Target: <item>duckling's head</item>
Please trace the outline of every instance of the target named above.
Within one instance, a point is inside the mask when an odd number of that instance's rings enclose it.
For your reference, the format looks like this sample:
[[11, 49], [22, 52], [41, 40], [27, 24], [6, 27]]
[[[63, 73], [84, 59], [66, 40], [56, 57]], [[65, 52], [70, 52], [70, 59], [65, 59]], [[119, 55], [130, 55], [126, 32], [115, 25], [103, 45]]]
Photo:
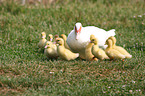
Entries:
[[112, 40], [111, 39], [107, 39], [105, 43], [105, 45], [108, 45], [108, 47], [112, 47]]
[[46, 33], [44, 32], [41, 33], [42, 38], [45, 38], [46, 37]]
[[96, 37], [92, 34], [91, 36], [90, 34], [90, 40], [95, 38]]
[[53, 36], [54, 35], [50, 34], [47, 36], [49, 37], [49, 41], [52, 41], [53, 40]]
[[113, 45], [115, 45], [116, 41], [116, 38], [113, 36], [112, 36], [107, 39], [111, 39], [113, 41]]
[[59, 35], [56, 34], [54, 37], [55, 39], [60, 37], [59, 36]]
[[98, 39], [96, 38], [91, 38], [91, 43], [94, 43], [96, 46], [98, 43]]
[[45, 48], [50, 48], [52, 44], [52, 42], [50, 41], [48, 41], [44, 44], [46, 44]]
[[98, 39], [93, 35], [90, 36], [91, 43], [94, 43], [95, 45], [98, 44]]
[[61, 39], [62, 37], [64, 41], [65, 39], [66, 41], [67, 37], [65, 34], [61, 34]]
[[64, 44], [64, 40], [61, 38], [57, 38], [56, 41], [57, 44], [62, 45]]

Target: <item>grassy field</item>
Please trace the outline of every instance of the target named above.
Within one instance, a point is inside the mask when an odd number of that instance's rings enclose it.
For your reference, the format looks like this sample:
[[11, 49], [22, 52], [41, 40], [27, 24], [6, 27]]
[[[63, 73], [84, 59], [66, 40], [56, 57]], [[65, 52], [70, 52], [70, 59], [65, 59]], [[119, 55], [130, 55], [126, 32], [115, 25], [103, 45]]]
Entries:
[[[20, 4], [5, 2], [0, 4], [0, 69], [0, 94], [12, 96], [13, 95], [26, 95], [30, 96], [37, 95], [46, 95], [53, 96], [57, 95], [64, 96], [80, 96], [115, 95], [120, 95], [141, 96], [145, 95], [145, 9], [145, 0], [75, 0], [77, 1], [69, 0], [65, 0], [48, 6], [44, 6], [40, 4], [39, 6], [32, 5], [28, 5], [22, 6]], [[87, 61], [78, 59], [70, 61], [65, 61], [60, 59], [56, 60], [47, 60], [43, 53], [38, 52], [37, 45], [39, 41], [41, 32], [44, 31], [48, 34], [50, 33], [54, 35], [57, 34], [59, 35], [63, 33], [67, 35], [73, 29], [76, 22], [81, 22], [83, 26], [92, 25], [99, 27], [106, 30], [116, 29], [117, 45], [123, 46], [133, 57], [130, 59], [126, 59], [124, 62], [120, 60], [116, 61]]]

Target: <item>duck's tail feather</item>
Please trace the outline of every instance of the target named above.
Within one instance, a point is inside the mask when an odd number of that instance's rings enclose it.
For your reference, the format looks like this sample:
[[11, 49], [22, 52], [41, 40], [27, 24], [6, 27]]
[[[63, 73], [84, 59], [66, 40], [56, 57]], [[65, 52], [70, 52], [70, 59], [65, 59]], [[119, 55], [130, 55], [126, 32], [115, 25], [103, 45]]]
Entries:
[[107, 39], [108, 38], [111, 36], [115, 36], [116, 34], [115, 33], [115, 29], [111, 29], [113, 30], [110, 30], [106, 33], [108, 33]]
[[132, 55], [126, 55], [126, 58], [132, 58]]
[[79, 57], [79, 53], [76, 53], [76, 57]]

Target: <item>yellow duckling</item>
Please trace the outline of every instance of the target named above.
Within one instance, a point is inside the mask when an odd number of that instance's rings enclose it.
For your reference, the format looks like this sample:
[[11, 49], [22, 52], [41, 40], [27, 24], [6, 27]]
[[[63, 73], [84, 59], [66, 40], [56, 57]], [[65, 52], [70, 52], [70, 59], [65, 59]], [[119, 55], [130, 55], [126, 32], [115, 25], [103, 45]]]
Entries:
[[65, 48], [69, 49], [70, 51], [70, 49], [66, 41], [67, 40], [67, 36], [65, 34], [61, 34], [62, 39], [64, 40], [64, 44]]
[[91, 43], [94, 43], [93, 47], [92, 45], [92, 50], [91, 50], [93, 55], [99, 59], [101, 60], [105, 59], [109, 59], [109, 58], [106, 54], [104, 50], [100, 49], [98, 45], [98, 39], [94, 37], [96, 36], [92, 35], [90, 37]]
[[49, 59], [50, 57], [50, 59], [54, 58], [57, 59], [58, 57], [57, 50], [57, 46], [50, 41], [47, 41], [45, 47], [44, 53], [47, 57]]
[[56, 43], [56, 39], [59, 38], [59, 35], [56, 34], [54, 37], [54, 43]]
[[124, 59], [125, 57], [126, 56], [122, 54], [118, 51], [112, 48], [112, 40], [111, 39], [107, 39], [106, 42], [106, 43], [108, 46], [105, 51], [109, 58], [112, 59]]
[[60, 58], [64, 60], [71, 60], [75, 59], [80, 55], [78, 53], [74, 53], [64, 47], [64, 40], [61, 38], [57, 38], [56, 41], [57, 45], [58, 44], [57, 48], [57, 52]]
[[96, 58], [94, 58], [94, 56], [91, 51], [93, 44], [92, 42], [89, 42], [85, 49], [85, 59], [89, 61], [93, 60], [98, 61], [98, 59]]
[[44, 38], [46, 38], [46, 33], [44, 32], [41, 33], [42, 39], [39, 41], [38, 46], [39, 48], [43, 48], [45, 44], [46, 41], [48, 41]]
[[125, 58], [131, 58], [133, 56], [131, 55], [123, 48], [119, 46], [116, 46], [116, 38], [113, 36], [109, 37], [109, 40], [110, 38], [113, 42], [113, 46], [112, 44], [113, 49], [114, 49], [118, 51], [124, 55], [125, 55]]

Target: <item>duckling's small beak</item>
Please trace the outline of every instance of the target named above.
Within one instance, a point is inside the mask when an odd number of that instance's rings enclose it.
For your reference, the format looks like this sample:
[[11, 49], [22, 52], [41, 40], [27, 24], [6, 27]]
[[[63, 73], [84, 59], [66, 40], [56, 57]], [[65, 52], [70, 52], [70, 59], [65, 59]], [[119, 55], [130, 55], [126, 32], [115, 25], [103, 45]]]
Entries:
[[45, 36], [42, 36], [42, 38], [45, 38]]
[[46, 46], [43, 48], [47, 48], [47, 44]]
[[52, 41], [52, 38], [50, 38], [50, 41]]

